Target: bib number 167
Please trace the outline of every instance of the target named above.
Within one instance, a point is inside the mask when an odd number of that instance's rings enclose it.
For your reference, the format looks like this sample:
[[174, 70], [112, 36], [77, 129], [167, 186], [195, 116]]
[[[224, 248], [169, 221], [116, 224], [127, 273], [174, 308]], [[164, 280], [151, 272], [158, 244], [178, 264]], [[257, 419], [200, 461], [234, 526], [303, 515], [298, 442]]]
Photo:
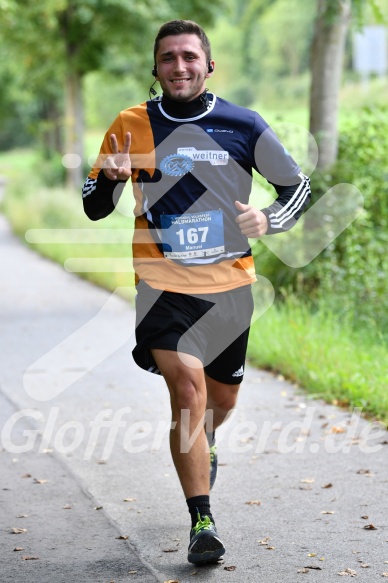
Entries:
[[182, 228], [176, 232], [179, 238], [180, 245], [184, 245], [189, 244], [193, 245], [199, 242], [205, 244], [209, 228], [210, 227], [204, 226], [206, 227], [191, 228], [187, 229], [187, 231]]

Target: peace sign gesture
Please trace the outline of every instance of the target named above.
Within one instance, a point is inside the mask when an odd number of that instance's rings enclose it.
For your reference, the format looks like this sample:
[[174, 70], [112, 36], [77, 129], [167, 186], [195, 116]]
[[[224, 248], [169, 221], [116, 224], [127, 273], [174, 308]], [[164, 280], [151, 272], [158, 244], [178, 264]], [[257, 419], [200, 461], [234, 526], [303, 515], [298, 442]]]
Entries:
[[106, 177], [111, 180], [126, 180], [132, 175], [129, 153], [131, 142], [131, 135], [128, 131], [125, 136], [124, 146], [121, 152], [118, 151], [118, 142], [115, 134], [111, 134], [110, 138], [110, 142], [112, 150], [112, 154], [108, 156], [103, 165], [103, 171]]

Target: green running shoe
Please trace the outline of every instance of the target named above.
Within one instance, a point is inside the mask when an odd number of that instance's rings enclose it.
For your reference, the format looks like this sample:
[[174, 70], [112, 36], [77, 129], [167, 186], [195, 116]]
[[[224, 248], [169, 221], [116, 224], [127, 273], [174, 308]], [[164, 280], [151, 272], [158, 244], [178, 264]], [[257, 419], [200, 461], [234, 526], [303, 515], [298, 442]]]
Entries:
[[195, 564], [216, 563], [220, 557], [225, 553], [225, 548], [217, 533], [215, 525], [208, 516], [201, 517], [198, 511], [198, 520], [196, 524], [190, 531], [190, 542], [188, 550], [188, 562]]
[[218, 446], [214, 445], [210, 448], [210, 490], [212, 489], [216, 480], [217, 474], [218, 461], [217, 454], [217, 447]]

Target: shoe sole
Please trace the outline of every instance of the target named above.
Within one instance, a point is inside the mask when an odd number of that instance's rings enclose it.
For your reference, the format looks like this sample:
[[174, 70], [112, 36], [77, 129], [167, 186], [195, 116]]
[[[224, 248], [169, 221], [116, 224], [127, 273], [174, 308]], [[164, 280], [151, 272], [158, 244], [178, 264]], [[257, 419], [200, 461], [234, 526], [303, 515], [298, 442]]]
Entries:
[[221, 548], [213, 551], [206, 551], [202, 553], [189, 553], [188, 558], [188, 562], [198, 565], [204, 564], [216, 563], [223, 556], [225, 552], [225, 548]]
[[203, 564], [208, 563], [217, 562], [220, 557], [225, 553], [225, 548], [222, 542], [218, 537], [214, 536], [215, 537], [206, 537], [202, 540], [200, 539], [196, 541], [195, 548], [194, 552], [189, 550], [188, 557], [188, 562], [195, 564]]

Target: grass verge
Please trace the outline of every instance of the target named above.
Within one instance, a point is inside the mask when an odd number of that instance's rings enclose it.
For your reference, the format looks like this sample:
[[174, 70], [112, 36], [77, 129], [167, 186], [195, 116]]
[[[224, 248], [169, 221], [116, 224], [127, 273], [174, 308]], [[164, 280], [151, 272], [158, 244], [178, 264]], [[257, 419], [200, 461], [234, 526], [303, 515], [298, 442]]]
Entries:
[[284, 376], [302, 386], [310, 395], [341, 406], [362, 408], [364, 413], [379, 419], [388, 425], [388, 350], [386, 345], [371, 333], [365, 333], [355, 330], [351, 323], [339, 318], [337, 314], [324, 307], [313, 310], [299, 301], [292, 298], [283, 303], [273, 306], [252, 326], [248, 353], [251, 363], [259, 367], [281, 372]]

